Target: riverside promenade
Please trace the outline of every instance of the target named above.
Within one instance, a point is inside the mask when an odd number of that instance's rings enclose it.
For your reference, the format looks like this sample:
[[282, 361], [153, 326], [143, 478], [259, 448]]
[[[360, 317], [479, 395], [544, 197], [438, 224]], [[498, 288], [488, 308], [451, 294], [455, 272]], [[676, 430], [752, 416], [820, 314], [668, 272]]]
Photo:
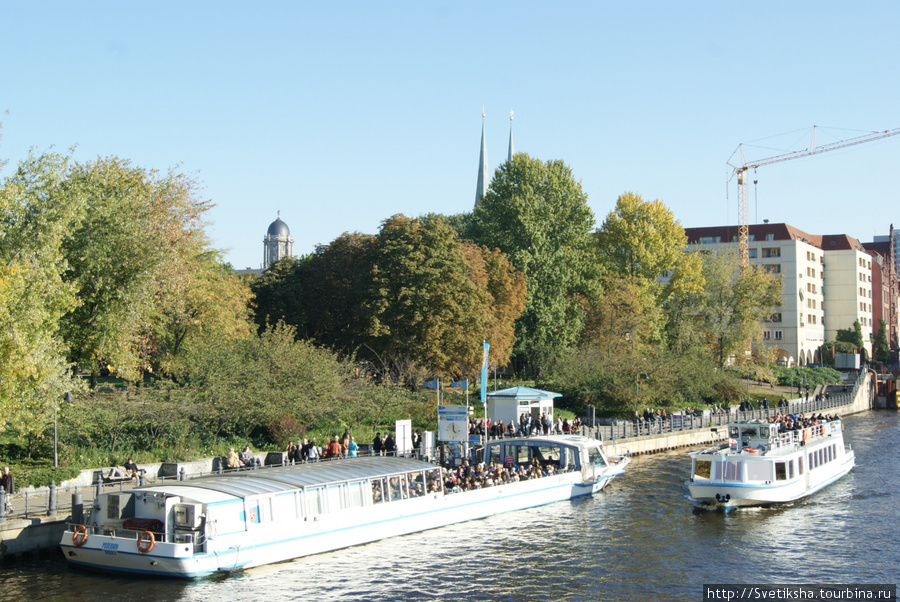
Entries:
[[[788, 407], [740, 412], [734, 408], [722, 413], [705, 412], [695, 416], [677, 416], [661, 420], [618, 421], [615, 425], [583, 427], [583, 434], [603, 440], [607, 453], [614, 455], [626, 454], [641, 455], [682, 448], [701, 447], [719, 443], [727, 439], [727, 422], [738, 420], [765, 419], [779, 413], [809, 414], [816, 413], [836, 414], [843, 417], [874, 408], [876, 376], [873, 372], [862, 371], [852, 384], [833, 386], [813, 392], [811, 400], [800, 398], [788, 401]], [[53, 488], [29, 488], [11, 497], [12, 512], [6, 513], [0, 504], [0, 558], [8, 559], [42, 550], [56, 549], [65, 528], [66, 519], [72, 514], [73, 500], [89, 508], [97, 494], [117, 489], [130, 489], [139, 484], [134, 481], [104, 484], [99, 470], [86, 470], [77, 478]], [[142, 465], [144, 483], [154, 483], [163, 480], [183, 479], [219, 471], [221, 458], [207, 458], [187, 463]], [[277, 460], [279, 453], [270, 454]]]

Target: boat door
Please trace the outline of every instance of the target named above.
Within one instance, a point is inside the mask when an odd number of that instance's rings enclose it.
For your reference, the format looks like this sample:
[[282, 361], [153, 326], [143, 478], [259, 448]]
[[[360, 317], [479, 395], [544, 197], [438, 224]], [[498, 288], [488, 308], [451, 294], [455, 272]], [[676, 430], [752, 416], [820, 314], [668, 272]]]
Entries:
[[606, 460], [599, 447], [590, 447], [583, 451], [581, 460], [582, 464], [581, 469], [583, 480], [586, 482], [595, 482], [601, 478], [607, 466]]

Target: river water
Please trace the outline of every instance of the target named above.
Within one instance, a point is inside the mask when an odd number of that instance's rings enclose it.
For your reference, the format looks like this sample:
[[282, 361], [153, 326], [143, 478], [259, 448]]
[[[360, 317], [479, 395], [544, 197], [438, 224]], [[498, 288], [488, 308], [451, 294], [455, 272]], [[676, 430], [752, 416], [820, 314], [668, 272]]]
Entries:
[[900, 568], [900, 478], [895, 443], [900, 437], [900, 414], [883, 411], [865, 413], [846, 418], [845, 440], [855, 449], [857, 466], [847, 477], [802, 502], [770, 509], [741, 509], [728, 514], [697, 509], [690, 503], [684, 483], [691, 463], [683, 451], [635, 457], [626, 473], [597, 496], [512, 513], [248, 571], [237, 576], [191, 582], [102, 576], [68, 568], [63, 560], [33, 560], [0, 570], [0, 598], [24, 600], [285, 600], [559, 600], [702, 600], [702, 584], [721, 583], [800, 584], [854, 584], [897, 583]]

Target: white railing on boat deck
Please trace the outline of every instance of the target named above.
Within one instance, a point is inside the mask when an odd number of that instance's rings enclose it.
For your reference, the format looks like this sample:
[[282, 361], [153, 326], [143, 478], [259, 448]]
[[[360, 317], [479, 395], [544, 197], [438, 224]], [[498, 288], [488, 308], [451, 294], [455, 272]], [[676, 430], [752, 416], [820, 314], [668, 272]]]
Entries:
[[[809, 441], [830, 435], [833, 431], [833, 425], [840, 424], [833, 422], [827, 422], [822, 424], [818, 424], [800, 429], [780, 432], [775, 436], [769, 438], [768, 444], [771, 449], [776, 449], [781, 447], [795, 445], [805, 441]], [[754, 443], [751, 441], [750, 446], [743, 446], [744, 448], [753, 447]]]

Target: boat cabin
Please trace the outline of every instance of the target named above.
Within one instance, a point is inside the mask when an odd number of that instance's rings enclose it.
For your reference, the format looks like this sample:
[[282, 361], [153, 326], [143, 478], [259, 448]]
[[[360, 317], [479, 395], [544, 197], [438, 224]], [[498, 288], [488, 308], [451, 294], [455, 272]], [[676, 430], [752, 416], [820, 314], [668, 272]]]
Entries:
[[558, 437], [518, 438], [494, 441], [487, 444], [484, 451], [484, 462], [488, 464], [495, 463], [508, 468], [529, 467], [535, 460], [542, 468], [551, 467], [557, 472], [580, 470], [585, 465], [603, 469], [609, 464], [598, 443], [592, 446], [584, 446], [585, 437], [571, 435]]

